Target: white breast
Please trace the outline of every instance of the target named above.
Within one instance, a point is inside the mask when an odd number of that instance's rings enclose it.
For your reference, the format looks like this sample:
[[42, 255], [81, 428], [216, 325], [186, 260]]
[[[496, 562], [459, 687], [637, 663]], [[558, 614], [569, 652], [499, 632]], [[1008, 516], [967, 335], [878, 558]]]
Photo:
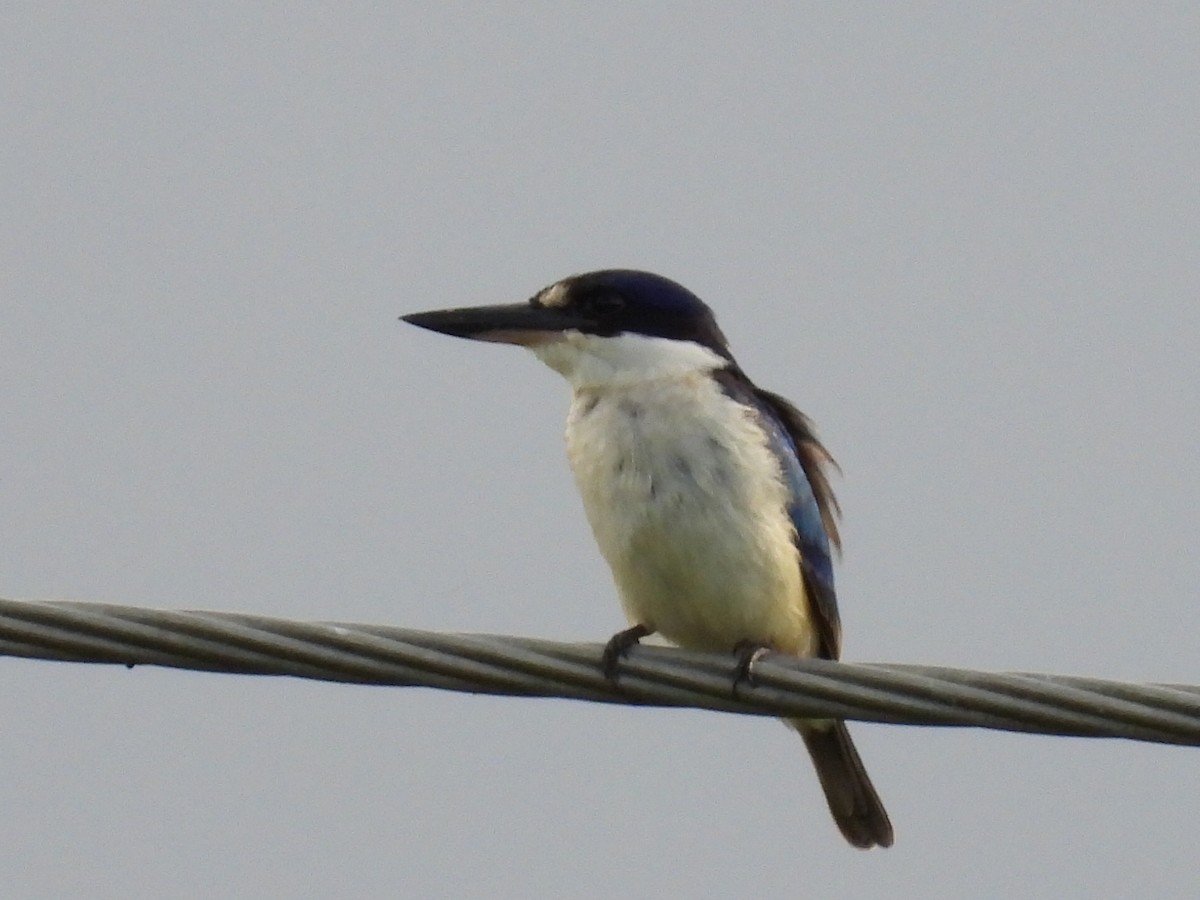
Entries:
[[569, 458], [596, 541], [611, 568], [628, 618], [680, 645], [697, 649], [730, 650], [743, 639], [765, 644], [785, 652], [810, 656], [816, 649], [787, 507], [788, 493], [777, 462], [750, 410], [726, 396], [707, 374], [698, 372], [629, 383], [586, 386], [577, 384], [566, 433]]

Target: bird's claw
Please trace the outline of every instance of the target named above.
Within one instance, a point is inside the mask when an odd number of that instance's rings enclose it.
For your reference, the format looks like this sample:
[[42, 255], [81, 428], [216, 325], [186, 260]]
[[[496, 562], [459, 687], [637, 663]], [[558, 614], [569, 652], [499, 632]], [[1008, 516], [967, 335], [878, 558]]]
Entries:
[[771, 651], [771, 647], [744, 639], [736, 644], [733, 651], [737, 660], [732, 687], [733, 694], [736, 698], [740, 688], [744, 685], [752, 688], [757, 684], [753, 670], [754, 664]]
[[629, 649], [638, 644], [641, 638], [645, 637], [652, 633], [651, 629], [639, 624], [619, 632], [612, 636], [605, 646], [602, 656], [602, 670], [606, 679], [613, 684], [617, 682], [619, 675], [619, 667], [622, 657], [626, 655]]

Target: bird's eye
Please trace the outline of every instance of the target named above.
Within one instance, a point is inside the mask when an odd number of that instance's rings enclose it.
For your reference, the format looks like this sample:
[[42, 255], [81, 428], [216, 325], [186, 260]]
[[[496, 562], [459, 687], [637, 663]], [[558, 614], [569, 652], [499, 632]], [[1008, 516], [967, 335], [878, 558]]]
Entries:
[[625, 300], [621, 295], [609, 292], [595, 294], [590, 297], [587, 304], [590, 312], [598, 316], [609, 316], [619, 312], [625, 307]]

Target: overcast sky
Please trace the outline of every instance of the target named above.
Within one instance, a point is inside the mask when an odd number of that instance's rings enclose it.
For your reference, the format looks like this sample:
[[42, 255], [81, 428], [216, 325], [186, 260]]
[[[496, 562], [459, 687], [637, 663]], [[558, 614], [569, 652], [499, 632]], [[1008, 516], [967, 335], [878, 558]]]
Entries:
[[[649, 268], [683, 282], [713, 306], [746, 372], [808, 411], [841, 464], [846, 554], [838, 572], [847, 659], [1083, 674], [1139, 681], [1200, 682], [1200, 478], [1197, 356], [1200, 352], [1200, 7], [1178, 4], [403, 4], [10, 4], [0, 16], [0, 596], [86, 600], [600, 641], [625, 625], [562, 454], [565, 384], [521, 350], [453, 341], [398, 323], [399, 314], [434, 307], [520, 300], [570, 272], [613, 266]], [[834, 829], [799, 740], [773, 720], [191, 673], [0, 659], [0, 885], [10, 898], [513, 897], [1195, 897], [1198, 751], [1123, 743], [857, 724], [851, 728], [897, 829], [894, 849], [854, 852]]]

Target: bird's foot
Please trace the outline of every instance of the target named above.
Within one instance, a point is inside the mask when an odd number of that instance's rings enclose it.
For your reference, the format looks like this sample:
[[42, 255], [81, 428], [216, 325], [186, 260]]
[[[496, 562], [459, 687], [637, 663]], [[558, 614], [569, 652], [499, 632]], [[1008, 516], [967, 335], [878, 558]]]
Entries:
[[772, 650], [769, 646], [749, 640], [743, 640], [736, 644], [733, 651], [737, 659], [732, 688], [732, 693], [736, 697], [741, 686], [753, 687], [757, 684], [753, 669], [756, 662]]
[[639, 643], [640, 639], [653, 633], [651, 629], [643, 625], [639, 624], [619, 632], [612, 636], [605, 646], [602, 656], [602, 670], [607, 680], [615, 684], [619, 676], [619, 667], [621, 659], [631, 648]]

